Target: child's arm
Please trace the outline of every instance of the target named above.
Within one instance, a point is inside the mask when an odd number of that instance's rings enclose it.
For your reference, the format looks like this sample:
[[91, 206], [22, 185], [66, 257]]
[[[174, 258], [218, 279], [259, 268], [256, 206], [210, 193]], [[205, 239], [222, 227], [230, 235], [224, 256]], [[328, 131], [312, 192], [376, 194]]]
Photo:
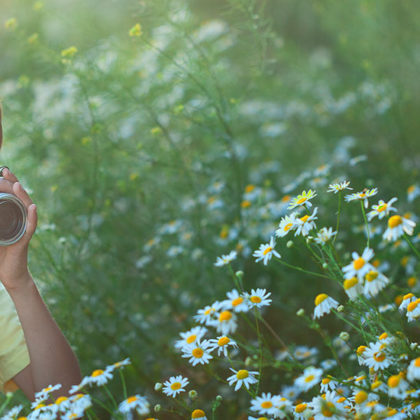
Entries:
[[34, 393], [50, 385], [61, 383], [63, 387], [52, 394], [55, 398], [61, 395], [68, 395], [67, 392], [72, 385], [80, 383], [81, 379], [80, 369], [75, 355], [59, 328], [53, 319], [37, 289], [27, 265], [28, 244], [36, 228], [37, 222], [36, 207], [15, 176], [5, 168], [3, 172], [4, 179], [0, 179], [0, 191], [11, 192], [21, 199], [27, 208], [28, 214], [28, 225], [24, 235], [17, 243], [4, 247], [0, 247], [0, 279], [13, 300], [24, 334], [30, 358], [30, 364], [17, 374], [13, 379], [29, 399], [34, 400]]

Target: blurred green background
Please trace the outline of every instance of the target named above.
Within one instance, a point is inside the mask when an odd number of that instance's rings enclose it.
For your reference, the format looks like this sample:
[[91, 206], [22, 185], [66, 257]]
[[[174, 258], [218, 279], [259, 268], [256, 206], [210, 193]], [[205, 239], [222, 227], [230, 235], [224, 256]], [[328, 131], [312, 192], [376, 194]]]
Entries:
[[[153, 384], [179, 372], [193, 377], [213, 399], [216, 393], [205, 374], [192, 369], [172, 349], [172, 341], [193, 324], [191, 316], [201, 307], [223, 297], [232, 287], [228, 274], [214, 267], [216, 257], [237, 248], [241, 255], [234, 268], [245, 270], [245, 287], [267, 287], [277, 296], [268, 315], [288, 342], [304, 342], [293, 322], [298, 307], [312, 307], [312, 298], [323, 286], [317, 281], [303, 291], [297, 274], [255, 264], [250, 254], [276, 226], [280, 217], [265, 204], [280, 201], [301, 174], [312, 180], [321, 164], [335, 164], [328, 182], [345, 173], [356, 188], [365, 188], [365, 180], [379, 187], [384, 196], [402, 194], [417, 179], [419, 160], [420, 99], [418, 77], [420, 61], [420, 8], [418, 2], [389, 0], [317, 0], [119, 1], [2, 1], [0, 6], [2, 51], [0, 71], [0, 95], [3, 103], [5, 138], [1, 158], [30, 190], [40, 214], [39, 226], [31, 246], [30, 268], [53, 315], [76, 351], [84, 374], [130, 355], [134, 367], [127, 372], [131, 391], [153, 394]], [[244, 194], [249, 183], [263, 191], [248, 208]], [[349, 164], [351, 157], [363, 154], [368, 158], [355, 172]], [[62, 57], [62, 51], [74, 45], [78, 49], [74, 56]], [[141, 36], [128, 35], [135, 23], [141, 23]], [[292, 195], [310, 187], [305, 182], [289, 190]]]

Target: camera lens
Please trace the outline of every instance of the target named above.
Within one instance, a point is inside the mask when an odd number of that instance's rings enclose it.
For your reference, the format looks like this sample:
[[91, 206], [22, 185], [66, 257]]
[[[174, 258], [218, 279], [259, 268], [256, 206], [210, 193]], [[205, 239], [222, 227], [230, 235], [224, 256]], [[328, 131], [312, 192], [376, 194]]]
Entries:
[[0, 193], [0, 245], [9, 245], [18, 241], [24, 234], [26, 227], [26, 209], [22, 202], [15, 195], [6, 193]]

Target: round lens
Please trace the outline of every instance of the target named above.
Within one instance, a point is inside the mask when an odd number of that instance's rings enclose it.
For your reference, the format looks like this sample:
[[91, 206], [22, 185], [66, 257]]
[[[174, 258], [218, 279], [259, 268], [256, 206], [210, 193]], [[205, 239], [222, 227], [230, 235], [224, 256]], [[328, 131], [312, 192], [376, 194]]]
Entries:
[[14, 238], [21, 230], [24, 223], [24, 218], [22, 212], [20, 208], [15, 202], [8, 200], [0, 200], [0, 240], [6, 241]]

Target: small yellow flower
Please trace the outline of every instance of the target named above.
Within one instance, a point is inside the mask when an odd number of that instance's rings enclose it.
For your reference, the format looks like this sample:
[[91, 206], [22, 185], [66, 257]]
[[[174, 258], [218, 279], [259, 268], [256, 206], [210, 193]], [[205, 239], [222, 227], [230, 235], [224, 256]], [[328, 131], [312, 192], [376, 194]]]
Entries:
[[64, 58], [72, 58], [78, 51], [78, 49], [74, 46], [72, 46], [68, 48], [61, 51], [61, 56]]
[[130, 29], [129, 34], [132, 37], [138, 36], [136, 37], [138, 37], [142, 35], [142, 31], [141, 26], [139, 23], [137, 23]]
[[17, 19], [15, 18], [9, 18], [5, 23], [5, 28], [12, 31], [17, 27]]
[[38, 33], [33, 33], [32, 35], [28, 37], [27, 42], [30, 44], [34, 44], [38, 41], [39, 35]]

